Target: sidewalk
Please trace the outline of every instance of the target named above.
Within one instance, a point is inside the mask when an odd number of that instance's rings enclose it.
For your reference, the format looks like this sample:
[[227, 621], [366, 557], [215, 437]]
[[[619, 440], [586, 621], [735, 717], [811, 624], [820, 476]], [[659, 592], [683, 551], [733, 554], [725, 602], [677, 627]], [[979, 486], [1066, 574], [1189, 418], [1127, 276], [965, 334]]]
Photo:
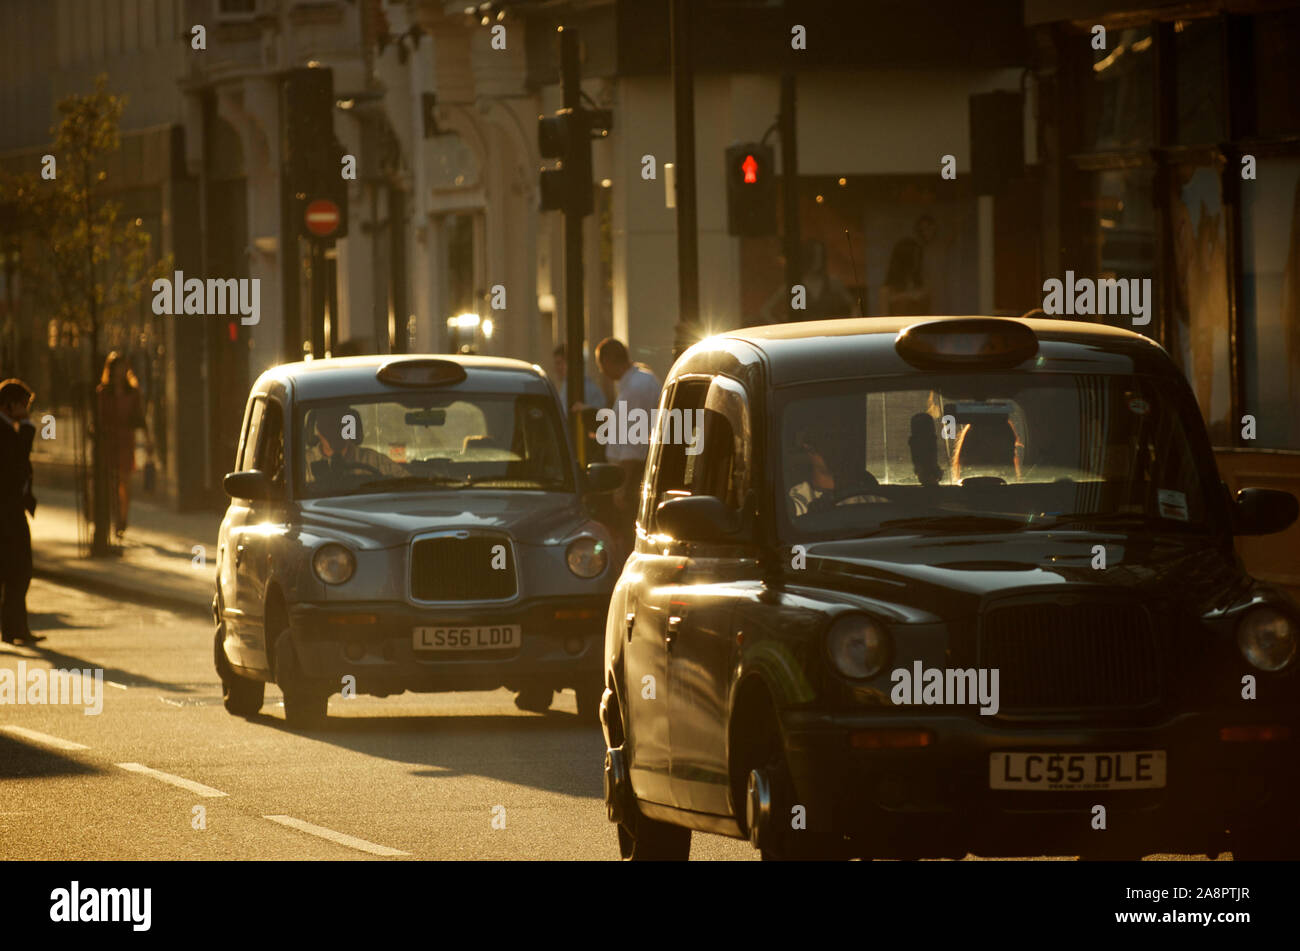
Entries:
[[[31, 522], [34, 574], [81, 588], [180, 610], [209, 614], [215, 587], [215, 562], [220, 515], [211, 512], [177, 513], [139, 499], [131, 500], [130, 523], [119, 555], [100, 558], [85, 557], [79, 544], [79, 528], [73, 490], [37, 486], [38, 508]], [[193, 547], [200, 544], [206, 549], [203, 567], [195, 567]], [[40, 610], [29, 597], [29, 608]]]

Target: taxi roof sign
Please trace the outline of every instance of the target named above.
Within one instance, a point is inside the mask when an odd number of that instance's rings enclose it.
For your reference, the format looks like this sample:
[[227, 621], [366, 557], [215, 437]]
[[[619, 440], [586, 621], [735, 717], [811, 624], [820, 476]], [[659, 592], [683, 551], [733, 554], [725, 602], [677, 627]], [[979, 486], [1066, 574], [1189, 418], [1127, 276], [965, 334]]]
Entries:
[[945, 367], [964, 368], [1008, 368], [1018, 365], [1038, 353], [1038, 338], [1029, 326], [1016, 320], [1001, 318], [969, 318], [956, 320], [927, 321], [909, 326], [900, 331], [895, 340], [895, 350], [907, 362], [922, 368]]
[[463, 365], [451, 360], [424, 358], [414, 358], [389, 361], [380, 366], [376, 373], [376, 377], [380, 382], [397, 386], [435, 386], [459, 383], [468, 377]]

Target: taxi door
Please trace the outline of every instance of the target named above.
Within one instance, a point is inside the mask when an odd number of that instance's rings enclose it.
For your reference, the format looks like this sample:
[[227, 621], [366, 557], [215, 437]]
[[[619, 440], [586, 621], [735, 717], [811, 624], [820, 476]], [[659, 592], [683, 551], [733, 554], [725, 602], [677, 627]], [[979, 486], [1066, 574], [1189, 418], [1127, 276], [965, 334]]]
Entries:
[[[729, 779], [726, 742], [728, 685], [739, 650], [733, 632], [737, 598], [750, 597], [759, 562], [751, 545], [730, 541], [682, 543], [683, 565], [666, 591], [665, 645], [667, 658], [672, 782], [675, 803], [694, 812], [728, 815]], [[710, 379], [693, 446], [685, 457], [682, 489], [688, 494], [722, 498], [742, 525], [752, 529], [754, 521], [741, 513], [753, 508], [751, 489], [751, 433], [748, 400], [742, 384], [728, 377], [716, 376]], [[668, 418], [660, 427], [671, 427], [675, 422]]]
[[[682, 446], [663, 445], [660, 439], [662, 429], [653, 431], [638, 517], [638, 544], [624, 568], [623, 577], [632, 579], [625, 604], [625, 681], [627, 697], [626, 748], [630, 781], [637, 798], [671, 805], [676, 804], [670, 771], [669, 638], [673, 625], [673, 599], [679, 576], [687, 563], [682, 544], [654, 536], [654, 512], [660, 502], [683, 493], [682, 475], [686, 458]], [[684, 380], [672, 385], [661, 400], [661, 419], [664, 407], [702, 407], [708, 384], [700, 380]]]
[[241, 517], [230, 529], [225, 556], [234, 580], [234, 601], [238, 614], [238, 643], [230, 658], [242, 667], [268, 670], [268, 640], [274, 640], [280, 631], [267, 631], [264, 618], [271, 537], [282, 530], [284, 499], [283, 411], [280, 402], [272, 396], [258, 397], [248, 437], [249, 447], [245, 449], [242, 469], [262, 471], [271, 483], [271, 498], [238, 501], [242, 508]]

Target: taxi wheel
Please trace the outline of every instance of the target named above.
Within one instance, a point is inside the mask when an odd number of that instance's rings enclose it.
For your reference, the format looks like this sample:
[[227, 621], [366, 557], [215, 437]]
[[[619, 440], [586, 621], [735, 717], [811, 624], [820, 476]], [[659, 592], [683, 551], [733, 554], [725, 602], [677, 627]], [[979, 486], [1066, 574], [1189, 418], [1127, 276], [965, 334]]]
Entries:
[[550, 688], [527, 687], [519, 692], [514, 701], [517, 708], [528, 712], [545, 713], [551, 706], [554, 696], [554, 690]]
[[759, 850], [761, 861], [789, 861], [830, 860], [841, 857], [827, 849], [824, 840], [806, 829], [806, 811], [804, 815], [805, 827], [794, 827], [795, 805], [801, 806], [778, 733], [773, 733], [768, 743], [765, 760], [749, 771], [746, 792], [746, 822], [751, 842]]
[[275, 678], [282, 691], [286, 722], [292, 726], [300, 728], [320, 727], [327, 721], [328, 700], [331, 692], [315, 686], [301, 682], [296, 656], [288, 628], [284, 628], [275, 642]]
[[632, 861], [686, 861], [689, 857], [691, 838], [690, 829], [647, 818], [636, 811], [629, 820], [618, 825], [618, 834], [620, 853], [624, 859]]
[[222, 683], [222, 698], [225, 709], [233, 715], [250, 717], [258, 714], [264, 702], [265, 683], [240, 677], [234, 673], [230, 666], [223, 647], [224, 629], [219, 627], [214, 638], [214, 657], [216, 669]]

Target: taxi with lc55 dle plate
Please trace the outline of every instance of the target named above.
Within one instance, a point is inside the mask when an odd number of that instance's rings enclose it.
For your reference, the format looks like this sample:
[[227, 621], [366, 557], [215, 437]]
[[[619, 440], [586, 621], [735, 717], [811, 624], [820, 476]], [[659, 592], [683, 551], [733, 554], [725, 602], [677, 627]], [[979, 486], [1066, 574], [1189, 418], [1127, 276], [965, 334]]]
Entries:
[[1297, 735], [1300, 706], [1295, 603], [1247, 575], [1234, 550], [1234, 536], [1282, 532], [1297, 518], [1297, 501], [1290, 493], [1251, 487], [1231, 497], [1220, 477], [1193, 393], [1167, 353], [1143, 335], [1098, 324], [1033, 319], [911, 317], [833, 320], [744, 329], [705, 339], [681, 355], [668, 376], [645, 470], [635, 546], [611, 598], [605, 637], [605, 798], [624, 858], [686, 859], [693, 830], [747, 838], [768, 858], [1080, 855], [1086, 858], [1135, 858], [1157, 852], [1300, 858]]
[[579, 714], [595, 722], [601, 693], [601, 638], [616, 569], [609, 564], [610, 535], [589, 510], [593, 494], [618, 488], [623, 476], [617, 467], [593, 463], [580, 472], [563, 427], [558, 395], [542, 370], [521, 361], [473, 356], [369, 357], [316, 360], [274, 367], [258, 377], [247, 404], [235, 470], [223, 480], [231, 501], [219, 531], [214, 651], [226, 709], [250, 717], [262, 707], [266, 682], [280, 685], [287, 720], [296, 726], [322, 723], [330, 695], [350, 688], [370, 695], [510, 688], [522, 710], [545, 711], [559, 689], [574, 688]]

